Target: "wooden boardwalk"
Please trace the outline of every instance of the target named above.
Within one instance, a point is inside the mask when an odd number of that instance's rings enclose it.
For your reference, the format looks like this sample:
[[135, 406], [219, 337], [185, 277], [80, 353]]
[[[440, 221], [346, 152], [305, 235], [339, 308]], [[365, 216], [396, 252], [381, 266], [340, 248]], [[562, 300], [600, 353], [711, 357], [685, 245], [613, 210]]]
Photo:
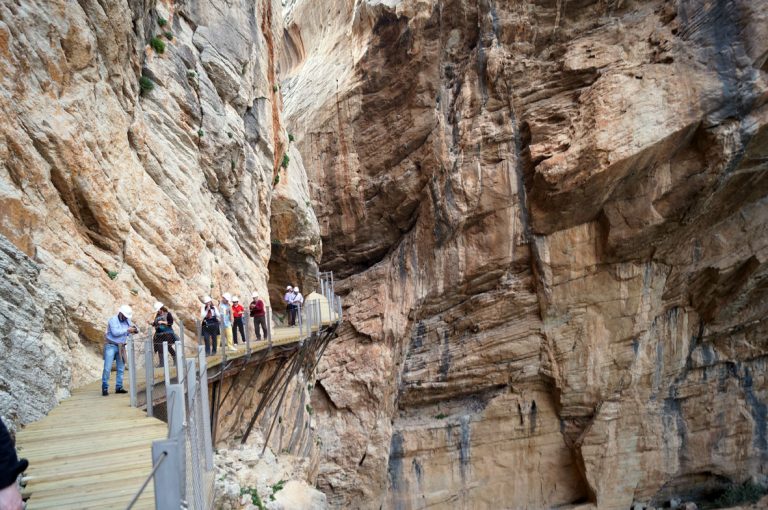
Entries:
[[[31, 496], [26, 507], [30, 510], [43, 509], [92, 509], [125, 508], [152, 469], [151, 446], [153, 441], [167, 437], [167, 424], [155, 418], [148, 418], [142, 409], [130, 408], [128, 394], [110, 394], [108, 398], [101, 395], [101, 380], [72, 391], [72, 396], [64, 400], [43, 419], [27, 426], [17, 434], [17, 446], [20, 456], [29, 459], [30, 465], [25, 474], [27, 481], [23, 494]], [[150, 482], [134, 509], [154, 509], [153, 486]]]
[[[147, 417], [143, 409], [130, 407], [129, 394], [114, 394], [114, 374], [110, 382], [110, 396], [102, 397], [100, 380], [74, 390], [69, 398], [65, 399], [42, 420], [28, 425], [17, 433], [16, 442], [19, 456], [27, 458], [30, 464], [24, 475], [28, 510], [62, 509], [125, 509], [152, 470], [151, 447], [153, 441], [166, 438], [168, 433], [167, 424], [159, 419]], [[286, 346], [309, 334], [306, 328], [302, 331], [297, 327], [279, 327], [272, 330], [273, 347]], [[138, 509], [154, 509], [154, 489], [151, 481], [133, 508]], [[240, 344], [227, 352], [227, 361], [247, 355], [246, 345]], [[319, 299], [326, 308], [322, 313], [323, 325], [332, 323], [327, 308], [327, 299], [312, 293], [306, 300]], [[265, 340], [251, 343], [251, 354], [263, 352], [269, 345]], [[208, 358], [209, 369], [222, 363], [221, 346], [217, 355]], [[137, 372], [137, 391], [144, 391], [144, 370]], [[155, 369], [156, 380], [162, 380], [162, 369]], [[126, 369], [124, 384], [129, 389], [130, 377]]]

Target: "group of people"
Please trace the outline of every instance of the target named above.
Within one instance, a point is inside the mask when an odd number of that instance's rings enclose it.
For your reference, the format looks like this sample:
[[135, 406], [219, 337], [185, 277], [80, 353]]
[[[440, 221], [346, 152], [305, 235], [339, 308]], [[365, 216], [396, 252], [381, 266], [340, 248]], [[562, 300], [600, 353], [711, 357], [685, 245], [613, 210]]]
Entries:
[[286, 292], [283, 299], [286, 305], [286, 311], [288, 319], [288, 326], [295, 326], [297, 317], [300, 309], [304, 302], [304, 298], [300, 291], [299, 287], [288, 285], [286, 288]]
[[[232, 348], [240, 342], [246, 342], [245, 332], [245, 310], [238, 297], [225, 292], [221, 297], [220, 304], [216, 305], [210, 296], [205, 296], [200, 313], [201, 325], [201, 332], [204, 340], [206, 355], [216, 354], [217, 350], [217, 338], [223, 331], [222, 344], [222, 350], [228, 347]], [[253, 320], [257, 341], [261, 341], [263, 333], [264, 338], [268, 338], [268, 329], [265, 303], [259, 296], [257, 292], [253, 292], [248, 314]]]
[[[200, 310], [201, 330], [207, 356], [216, 354], [220, 335], [222, 350], [229, 348], [234, 349], [239, 342], [245, 343], [245, 309], [237, 296], [233, 296], [229, 293], [223, 293], [218, 306], [210, 296], [205, 296]], [[126, 358], [125, 347], [129, 335], [138, 333], [138, 329], [131, 321], [134, 313], [129, 305], [122, 305], [117, 314], [109, 319], [105, 336], [104, 363], [102, 378], [102, 395], [107, 396], [112, 363], [116, 362], [117, 371], [115, 393], [127, 393], [123, 386], [123, 377]], [[177, 338], [173, 330], [174, 319], [172, 314], [162, 302], [154, 302], [154, 317], [147, 324], [154, 328], [153, 349], [158, 355], [162, 367], [164, 363], [163, 342], [168, 342], [168, 351], [175, 361], [176, 357], [174, 343]], [[248, 316], [252, 318], [257, 341], [268, 338], [268, 322], [265, 303], [254, 291], [248, 309]], [[295, 326], [300, 309], [304, 302], [304, 298], [298, 287], [289, 285], [284, 296], [288, 321], [288, 325]]]

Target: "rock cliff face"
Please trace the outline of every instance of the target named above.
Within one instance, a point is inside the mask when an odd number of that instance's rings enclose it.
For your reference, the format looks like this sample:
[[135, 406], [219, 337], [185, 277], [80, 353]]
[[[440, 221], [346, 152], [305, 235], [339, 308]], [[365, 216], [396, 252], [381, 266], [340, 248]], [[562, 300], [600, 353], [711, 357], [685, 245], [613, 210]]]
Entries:
[[[121, 302], [132, 304], [141, 322], [155, 298], [189, 318], [205, 294], [269, 292], [275, 302], [287, 282], [311, 287], [318, 258], [339, 276], [347, 321], [321, 364], [312, 393], [313, 418], [301, 417], [302, 382], [288, 413], [317, 427], [318, 443], [302, 434], [296, 452], [320, 463], [318, 484], [332, 507], [395, 508], [534, 508], [583, 503], [611, 509], [705, 495], [726, 483], [764, 475], [768, 459], [768, 383], [765, 376], [768, 326], [768, 5], [765, 0], [519, 0], [289, 0], [196, 0], [30, 1], [0, 4], [0, 269], [0, 330], [5, 344], [0, 372], [0, 414], [19, 425], [45, 413], [72, 385], [97, 375], [103, 323]], [[292, 441], [287, 427], [273, 441]], [[239, 424], [223, 424], [234, 437]]]
[[288, 5], [281, 67], [286, 115], [303, 157], [323, 245], [322, 267], [340, 274], [348, 322], [322, 362], [313, 398], [325, 450], [318, 484], [335, 507], [392, 508], [537, 508], [590, 501], [601, 508], [629, 508], [633, 502], [661, 503], [676, 495], [695, 499], [727, 482], [763, 475], [768, 457], [768, 384], [765, 379], [768, 318], [768, 3], [743, 1], [534, 1], [445, 0], [297, 2]]
[[[137, 321], [143, 327], [156, 298], [180, 316], [191, 319], [204, 295], [219, 296], [226, 291], [245, 296], [258, 289], [266, 297], [273, 208], [290, 215], [289, 203], [297, 203], [310, 232], [284, 250], [283, 257], [294, 257], [294, 245], [302, 249], [305, 270], [312, 270], [312, 257], [320, 253], [316, 222], [297, 183], [281, 189], [304, 173], [300, 157], [293, 158], [287, 171], [281, 168], [284, 153], [295, 154], [284, 128], [277, 68], [282, 22], [280, 3], [269, 0], [236, 2], [123, 0], [106, 2], [88, 1], [3, 2], [0, 9], [0, 232], [21, 253], [6, 250], [14, 260], [24, 260], [17, 284], [35, 295], [35, 289], [50, 288], [55, 294], [37, 298], [32, 326], [20, 315], [3, 326], [37, 346], [43, 322], [68, 331], [57, 336], [72, 349], [96, 351], [84, 368], [65, 351], [51, 363], [76, 366], [72, 371], [55, 369], [57, 381], [37, 396], [14, 391], [11, 400], [41, 399], [40, 412], [51, 408], [58, 387], [68, 388], [81, 375], [97, 373], [104, 323], [122, 302], [133, 305]], [[18, 306], [16, 294], [3, 288], [1, 297]], [[16, 405], [4, 400], [1, 414]], [[34, 356], [26, 362], [36, 367], [42, 362]], [[28, 416], [17, 415], [19, 422], [30, 421]]]

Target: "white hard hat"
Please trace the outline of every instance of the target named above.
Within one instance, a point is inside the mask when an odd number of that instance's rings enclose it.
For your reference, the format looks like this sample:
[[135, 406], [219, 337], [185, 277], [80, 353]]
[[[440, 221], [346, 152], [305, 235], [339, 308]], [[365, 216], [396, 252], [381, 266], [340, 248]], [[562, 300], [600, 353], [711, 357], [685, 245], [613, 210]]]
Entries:
[[156, 301], [153, 306], [154, 311], [156, 312], [160, 310], [163, 306], [163, 303]]
[[252, 294], [252, 298], [258, 298], [259, 294], [258, 296], [258, 292], [253, 292]]
[[205, 296], [203, 299], [204, 304], [210, 303], [212, 300], [210, 296]]
[[293, 291], [295, 292], [299, 292], [299, 287], [293, 287]]
[[289, 284], [286, 288], [286, 290], [292, 290], [292, 286], [290, 285]]
[[132, 308], [128, 305], [121, 305], [118, 312], [124, 316], [128, 319], [130, 320], [131, 319], [133, 314], [132, 312]]
[[239, 298], [240, 297], [236, 296], [232, 298], [232, 301], [235, 302], [239, 302]]
[[222, 296], [225, 300], [230, 301], [232, 300], [231, 294], [226, 292], [222, 294]]

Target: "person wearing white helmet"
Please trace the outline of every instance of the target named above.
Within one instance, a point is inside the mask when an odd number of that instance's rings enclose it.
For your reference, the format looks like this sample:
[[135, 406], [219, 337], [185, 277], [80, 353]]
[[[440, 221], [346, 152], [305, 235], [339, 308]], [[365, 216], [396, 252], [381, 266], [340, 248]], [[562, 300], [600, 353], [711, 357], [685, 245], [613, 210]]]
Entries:
[[295, 286], [292, 291], [293, 315], [293, 325], [297, 324], [296, 323], [296, 319], [297, 315], [301, 314], [301, 309], [304, 303], [304, 298], [300, 292], [299, 287]]
[[233, 320], [231, 304], [232, 297], [230, 293], [222, 293], [221, 301], [219, 306], [219, 310], [222, 323], [223, 335], [221, 342], [222, 344], [222, 348], [234, 349], [232, 327]]
[[172, 327], [174, 320], [172, 315], [168, 309], [159, 301], [154, 303], [155, 316], [149, 324], [155, 329], [155, 333], [153, 337], [153, 351], [158, 354], [160, 367], [164, 367], [163, 341], [168, 342], [168, 350], [175, 362], [176, 358], [176, 352], [174, 346], [177, 339]]
[[244, 319], [244, 307], [240, 302], [239, 297], [236, 296], [232, 298], [232, 305], [231, 307], [233, 319], [233, 325], [232, 329], [233, 335], [233, 342], [236, 346], [238, 343], [238, 330], [243, 344], [245, 342]]
[[284, 296], [284, 301], [286, 305], [286, 313], [288, 320], [288, 326], [295, 326], [295, 307], [293, 303], [294, 294], [293, 293], [293, 288], [290, 284], [286, 288], [286, 292]]
[[218, 309], [214, 304], [210, 296], [205, 296], [203, 300], [203, 305], [201, 309], [200, 316], [202, 322], [201, 327], [201, 332], [204, 339], [206, 355], [216, 354], [217, 348], [217, 341], [219, 333], [220, 323], [220, 318]]
[[252, 301], [249, 306], [249, 314], [253, 319], [257, 341], [261, 341], [261, 333], [263, 332], [264, 337], [268, 338], [267, 328], [266, 311], [264, 302], [259, 297], [258, 292], [253, 292], [252, 297]]
[[123, 387], [123, 378], [126, 358], [125, 351], [125, 346], [130, 334], [138, 333], [138, 329], [130, 322], [133, 315], [131, 307], [127, 305], [122, 305], [119, 309], [117, 314], [109, 319], [105, 336], [106, 343], [104, 349], [104, 365], [102, 377], [102, 395], [107, 397], [112, 364], [116, 360], [117, 369], [115, 393], [128, 393]]

